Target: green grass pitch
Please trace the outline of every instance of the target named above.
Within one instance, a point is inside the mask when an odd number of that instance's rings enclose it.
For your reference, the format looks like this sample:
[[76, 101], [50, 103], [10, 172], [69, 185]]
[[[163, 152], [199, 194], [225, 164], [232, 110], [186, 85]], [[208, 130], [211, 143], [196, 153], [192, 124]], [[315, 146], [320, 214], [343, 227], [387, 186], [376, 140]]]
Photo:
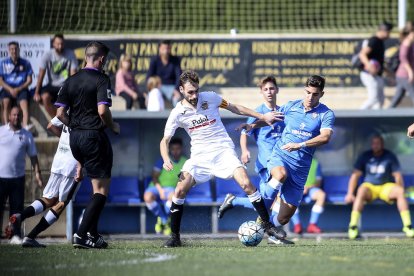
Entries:
[[70, 244], [53, 244], [44, 249], [24, 249], [19, 246], [5, 245], [0, 245], [0, 275], [6, 275], [159, 275], [249, 275], [253, 276], [266, 275], [387, 275], [395, 276], [400, 275], [414, 275], [414, 240], [404, 239], [371, 239], [360, 241], [336, 240], [298, 240], [294, 246], [283, 246], [267, 245], [266, 239], [257, 247], [243, 247], [236, 238], [231, 240], [190, 240], [186, 239], [184, 247], [171, 249], [161, 248], [162, 240], [143, 241], [139, 240], [110, 242], [110, 248], [106, 250], [87, 250], [73, 249]]

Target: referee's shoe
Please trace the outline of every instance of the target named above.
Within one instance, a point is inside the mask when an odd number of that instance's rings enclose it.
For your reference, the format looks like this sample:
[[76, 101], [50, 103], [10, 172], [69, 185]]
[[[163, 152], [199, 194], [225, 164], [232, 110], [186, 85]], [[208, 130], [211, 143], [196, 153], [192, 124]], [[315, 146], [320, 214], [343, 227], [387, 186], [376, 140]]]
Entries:
[[85, 249], [103, 249], [102, 245], [95, 242], [94, 243], [93, 237], [88, 235], [85, 237], [81, 237], [76, 234], [76, 233], [73, 236], [73, 246], [74, 248]]

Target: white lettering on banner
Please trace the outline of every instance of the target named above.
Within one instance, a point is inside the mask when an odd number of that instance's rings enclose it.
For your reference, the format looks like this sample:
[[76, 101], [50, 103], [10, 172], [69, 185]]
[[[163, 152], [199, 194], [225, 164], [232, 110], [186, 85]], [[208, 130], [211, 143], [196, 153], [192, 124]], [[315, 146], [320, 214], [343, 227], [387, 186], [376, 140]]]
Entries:
[[[50, 36], [0, 36], [0, 59], [8, 58], [8, 43], [12, 41], [18, 42], [20, 46], [20, 57], [25, 59], [29, 61], [32, 67], [33, 72], [32, 76], [33, 80], [30, 86], [30, 89], [35, 89], [38, 77], [39, 69], [42, 57], [46, 52], [50, 50]], [[43, 85], [47, 85], [47, 75], [46, 73], [43, 83]]]

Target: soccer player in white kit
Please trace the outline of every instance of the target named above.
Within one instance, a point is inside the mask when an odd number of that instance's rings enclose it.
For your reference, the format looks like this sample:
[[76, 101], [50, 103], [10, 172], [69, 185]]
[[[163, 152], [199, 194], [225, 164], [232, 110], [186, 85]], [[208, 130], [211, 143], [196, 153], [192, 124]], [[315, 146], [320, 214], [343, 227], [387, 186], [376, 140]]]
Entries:
[[48, 129], [60, 138], [57, 150], [53, 160], [50, 177], [47, 184], [44, 189], [42, 198], [36, 200], [29, 206], [20, 213], [14, 214], [10, 217], [10, 222], [13, 230], [20, 226], [25, 219], [42, 213], [45, 209], [50, 208], [50, 210], [43, 216], [39, 222], [27, 236], [23, 240], [22, 247], [46, 247], [35, 240], [39, 233], [45, 230], [51, 225], [58, 220], [59, 216], [76, 193], [79, 187], [77, 184], [82, 178], [81, 167], [73, 156], [71, 150], [69, 143], [69, 130], [58, 118], [54, 117], [48, 125]]
[[199, 76], [193, 71], [184, 71], [180, 77], [180, 92], [184, 98], [171, 112], [166, 124], [163, 138], [160, 144], [160, 151], [164, 162], [163, 167], [168, 171], [172, 170], [173, 166], [168, 153], [169, 142], [178, 127], [184, 128], [191, 138], [191, 157], [185, 163], [181, 171], [180, 178], [175, 190], [170, 211], [171, 215], [171, 229], [172, 233], [170, 239], [165, 243], [164, 247], [181, 247], [180, 232], [180, 227], [185, 197], [190, 188], [197, 183], [204, 183], [214, 176], [226, 179], [233, 177], [248, 196], [254, 207], [263, 221], [263, 227], [268, 235], [282, 239], [287, 235], [281, 227], [277, 228], [270, 222], [268, 213], [261, 195], [250, 181], [245, 168], [237, 157], [232, 140], [227, 133], [220, 117], [219, 108], [224, 108], [236, 114], [262, 119], [270, 125], [274, 122], [283, 120], [283, 116], [276, 112], [261, 114], [245, 107], [227, 102], [214, 92], [199, 92]]

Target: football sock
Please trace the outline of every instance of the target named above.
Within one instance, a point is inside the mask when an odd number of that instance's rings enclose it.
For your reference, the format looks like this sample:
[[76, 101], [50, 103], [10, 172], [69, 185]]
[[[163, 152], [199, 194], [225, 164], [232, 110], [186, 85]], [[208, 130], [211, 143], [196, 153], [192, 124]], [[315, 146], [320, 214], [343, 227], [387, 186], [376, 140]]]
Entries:
[[291, 220], [290, 220], [293, 224], [294, 225], [300, 224], [299, 208], [297, 208], [295, 212], [291, 218]]
[[272, 212], [270, 219], [270, 220], [276, 227], [281, 226], [281, 225], [277, 218], [278, 217], [278, 213], [277, 213], [273, 211]]
[[183, 206], [185, 199], [181, 199], [173, 197], [172, 199], [172, 203], [170, 211], [171, 223], [171, 230], [173, 234], [179, 235], [180, 231], [181, 220], [183, 213]]
[[22, 213], [21, 214], [21, 221], [25, 220], [25, 219], [39, 214], [44, 211], [45, 207], [45, 203], [42, 200], [38, 199], [37, 198], [31, 205], [24, 209]]
[[312, 209], [311, 215], [309, 223], [312, 224], [317, 224], [320, 215], [324, 210], [325, 209], [321, 206], [315, 204]]
[[97, 193], [95, 193], [92, 197], [91, 201], [88, 205], [84, 213], [84, 215], [81, 223], [79, 227], [77, 232], [78, 236], [83, 237], [85, 237], [87, 232], [91, 232], [91, 234], [96, 234], [97, 226], [100, 214], [105, 204], [106, 200], [107, 197], [101, 194]]
[[270, 218], [266, 207], [263, 199], [261, 195], [257, 189], [253, 194], [247, 196], [255, 209], [263, 221], [264, 221], [268, 222]]
[[273, 178], [267, 183], [263, 192], [264, 197], [267, 203], [268, 202], [272, 202], [269, 204], [272, 204], [277, 195], [282, 184], [282, 183], [277, 180]]
[[351, 227], [353, 226], [357, 226], [361, 215], [362, 214], [358, 211], [352, 211], [351, 213], [351, 217], [349, 226]]
[[[165, 221], [162, 221], [164, 224], [168, 222], [168, 218], [170, 214], [171, 204], [172, 206], [172, 201], [168, 200], [169, 201], [166, 201], [164, 205], [163, 212], [165, 215]], [[162, 218], [161, 218], [162, 220], [164, 219]]]
[[410, 212], [409, 210], [404, 210], [406, 211], [401, 211], [400, 214], [404, 227], [409, 226], [411, 225], [411, 221]]
[[31, 239], [35, 239], [39, 233], [40, 233], [45, 230], [51, 225], [58, 220], [59, 217], [54, 210], [51, 209], [43, 216], [39, 222], [27, 236], [27, 237]]
[[247, 208], [253, 209], [253, 206], [249, 199], [250, 198], [244, 197], [235, 197], [232, 202], [232, 205], [235, 206], [241, 206]]
[[147, 208], [157, 217], [159, 217], [163, 220], [163, 224], [167, 219], [167, 216], [163, 209], [163, 205], [162, 207], [157, 201], [154, 201], [150, 203], [146, 203]]

